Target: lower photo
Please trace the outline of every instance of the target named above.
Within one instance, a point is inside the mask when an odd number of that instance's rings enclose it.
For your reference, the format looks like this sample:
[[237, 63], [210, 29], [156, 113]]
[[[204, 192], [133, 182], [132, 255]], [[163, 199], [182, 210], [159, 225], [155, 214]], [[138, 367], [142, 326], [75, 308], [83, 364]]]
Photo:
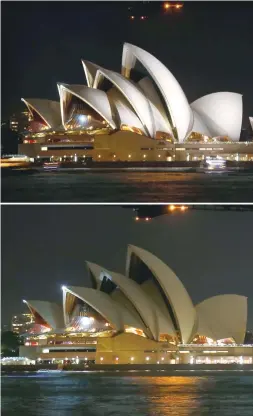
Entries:
[[148, 416], [199, 415], [253, 415], [253, 305], [252, 260], [253, 206], [247, 205], [176, 205], [6, 205], [2, 207], [2, 291], [1, 354], [2, 414], [107, 416], [118, 415]]

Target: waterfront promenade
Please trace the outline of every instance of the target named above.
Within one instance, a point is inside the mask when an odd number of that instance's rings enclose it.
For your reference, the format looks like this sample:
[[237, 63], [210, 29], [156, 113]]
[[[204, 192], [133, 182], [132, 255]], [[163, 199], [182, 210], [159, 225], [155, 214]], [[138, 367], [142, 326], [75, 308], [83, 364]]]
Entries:
[[68, 364], [63, 366], [55, 364], [40, 364], [36, 365], [5, 365], [1, 367], [1, 374], [17, 373], [50, 371], [61, 370], [64, 372], [79, 372], [101, 374], [111, 376], [119, 375], [126, 376], [159, 376], [191, 376], [210, 375], [214, 374], [217, 375], [226, 373], [233, 375], [237, 375], [241, 373], [253, 376], [253, 364], [171, 364], [141, 364], [137, 365], [131, 364], [114, 365], [94, 364], [89, 365], [79, 364]]

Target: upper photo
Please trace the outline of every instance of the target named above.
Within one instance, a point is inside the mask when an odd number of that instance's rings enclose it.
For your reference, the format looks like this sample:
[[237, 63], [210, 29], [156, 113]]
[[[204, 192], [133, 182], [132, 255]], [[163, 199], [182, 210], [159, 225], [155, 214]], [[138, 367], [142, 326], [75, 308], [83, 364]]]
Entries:
[[2, 202], [77, 202], [117, 203], [162, 202], [166, 203], [223, 202], [253, 202], [253, 62], [252, 57], [253, 21], [253, 2], [105, 2], [6, 2], [2, 2], [2, 81], [1, 152]]

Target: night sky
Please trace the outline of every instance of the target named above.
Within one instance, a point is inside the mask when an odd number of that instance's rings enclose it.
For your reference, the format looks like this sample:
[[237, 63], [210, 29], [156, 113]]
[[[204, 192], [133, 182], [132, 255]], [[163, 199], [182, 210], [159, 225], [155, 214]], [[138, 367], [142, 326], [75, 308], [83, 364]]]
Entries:
[[12, 315], [26, 310], [21, 299], [55, 301], [61, 303], [62, 296], [61, 285], [89, 286], [89, 282], [85, 264], [85, 260], [97, 263], [111, 270], [124, 273], [127, 244], [133, 244], [153, 252], [172, 268], [184, 284], [195, 304], [211, 296], [228, 293], [248, 296], [249, 305], [248, 328], [253, 329], [252, 241], [253, 231], [253, 214], [249, 212], [216, 212], [188, 211], [183, 214], [172, 214], [156, 218], [149, 223], [134, 222], [132, 210], [114, 206], [2, 206], [2, 324], [9, 323]]
[[[109, 69], [120, 71], [123, 42], [128, 42], [138, 45], [153, 54], [169, 68], [178, 80], [185, 92], [190, 102], [208, 93], [220, 91], [230, 91], [242, 93], [244, 97], [244, 127], [248, 125], [248, 117], [253, 115], [253, 61], [252, 56], [253, 34], [253, 2], [185, 2], [182, 11], [164, 14], [160, 2], [143, 3], [115, 2], [2, 2], [2, 118], [8, 118], [14, 112], [23, 108], [20, 102], [20, 97], [58, 100], [57, 82], [77, 84], [86, 83], [80, 59], [89, 60]], [[140, 22], [139, 15], [147, 15], [148, 19]], [[130, 13], [136, 15], [134, 22], [129, 19]], [[133, 10], [128, 10], [129, 6], [134, 6]]]

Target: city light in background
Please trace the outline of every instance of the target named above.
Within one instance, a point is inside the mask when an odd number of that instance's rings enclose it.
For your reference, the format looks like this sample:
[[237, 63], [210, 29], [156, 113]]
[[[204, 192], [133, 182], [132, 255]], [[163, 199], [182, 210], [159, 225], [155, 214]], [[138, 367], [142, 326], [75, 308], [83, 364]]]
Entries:
[[[152, 17], [152, 13], [149, 8], [151, 2], [135, 2], [138, 3], [132, 6], [128, 7], [128, 12], [130, 13], [129, 18], [132, 21], [136, 20], [137, 21], [142, 21], [142, 22], [146, 20], [150, 17]], [[171, 2], [162, 2], [161, 7], [161, 14], [164, 15], [169, 14], [174, 12], [176, 13], [180, 11], [183, 7], [183, 3]], [[142, 13], [145, 10], [147, 14]]]
[[253, 211], [253, 205], [198, 205], [190, 204], [192, 205], [179, 204], [159, 205], [151, 206], [134, 206], [130, 205], [130, 206], [124, 208], [132, 209], [134, 213], [134, 220], [137, 222], [148, 222], [152, 220], [157, 217], [164, 215], [178, 214], [180, 215], [185, 214], [189, 211], [195, 210], [220, 211], [231, 211], [238, 212], [249, 211], [249, 212]]
[[[184, 205], [176, 205], [172, 204], [165, 207], [167, 208], [167, 212], [170, 213], [176, 212], [177, 213], [182, 213], [186, 212], [189, 208], [188, 206]], [[150, 216], [142, 216], [138, 215], [136, 216], [135, 217], [135, 221], [143, 221], [148, 222], [152, 220], [152, 217]], [[163, 214], [167, 213], [164, 210]]]
[[183, 4], [181, 3], [168, 2], [164, 2], [163, 5], [163, 9], [166, 11], [174, 9], [178, 10], [183, 8]]

